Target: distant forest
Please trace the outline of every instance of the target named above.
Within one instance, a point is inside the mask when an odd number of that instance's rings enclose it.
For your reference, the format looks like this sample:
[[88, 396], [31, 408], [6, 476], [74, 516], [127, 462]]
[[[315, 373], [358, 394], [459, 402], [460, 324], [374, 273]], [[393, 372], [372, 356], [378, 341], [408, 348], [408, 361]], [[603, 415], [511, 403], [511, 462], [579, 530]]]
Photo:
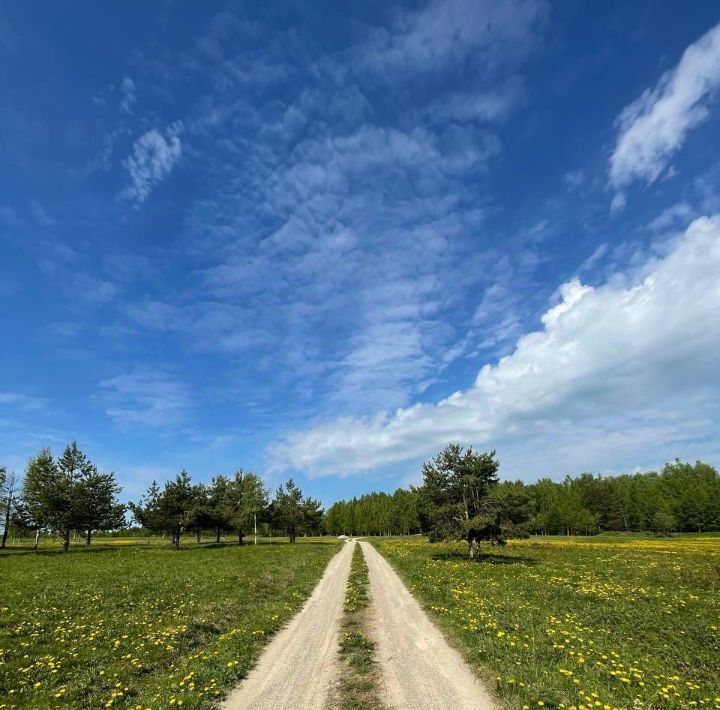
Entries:
[[[660, 534], [720, 530], [720, 477], [713, 467], [699, 461], [694, 464], [677, 461], [664, 465], [662, 471], [604, 477], [586, 473], [557, 482], [545, 478], [531, 484], [506, 481], [495, 483], [487, 493], [506, 538], [530, 534], [591, 535], [606, 531], [656, 532]], [[433, 526], [429, 519], [423, 487], [399, 489], [393, 494], [379, 492], [337, 502], [326, 511], [325, 527], [329, 533], [353, 535], [409, 534], [429, 531]]]
[[[10, 530], [17, 537], [34, 534], [36, 548], [41, 534], [51, 534], [68, 550], [73, 534], [81, 534], [88, 546], [96, 533], [151, 534], [166, 536], [175, 547], [180, 547], [182, 536], [191, 533], [199, 540], [210, 533], [218, 543], [229, 532], [242, 544], [246, 536], [261, 531], [287, 535], [292, 543], [300, 535], [377, 535], [425, 533], [431, 540], [466, 539], [470, 558], [478, 552], [480, 541], [503, 545], [507, 538], [538, 534], [591, 535], [606, 531], [670, 533], [720, 530], [720, 477], [713, 467], [699, 461], [693, 464], [676, 461], [655, 472], [605, 477], [586, 474], [556, 482], [546, 478], [532, 484], [499, 480], [500, 463], [494, 451], [482, 453], [451, 444], [422, 466], [422, 485], [389, 493], [377, 492], [338, 502], [324, 512], [320, 502], [304, 495], [292, 479], [279, 487], [272, 498], [259, 475], [239, 469], [233, 477], [218, 475], [207, 484], [194, 483], [184, 470], [162, 487], [153, 482], [141, 501], [124, 505], [118, 499], [120, 490], [113, 473], [100, 472], [73, 441], [57, 459], [45, 448], [29, 460], [22, 480], [0, 467], [0, 549], [7, 545]], [[129, 515], [141, 528], [128, 529]]]

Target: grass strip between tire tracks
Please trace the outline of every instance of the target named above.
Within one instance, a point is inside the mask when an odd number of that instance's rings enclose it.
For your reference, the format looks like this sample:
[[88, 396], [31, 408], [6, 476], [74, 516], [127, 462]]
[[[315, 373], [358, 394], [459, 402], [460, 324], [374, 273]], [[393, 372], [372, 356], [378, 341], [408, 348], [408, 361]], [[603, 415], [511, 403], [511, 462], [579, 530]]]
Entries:
[[339, 710], [381, 710], [383, 706], [378, 697], [377, 688], [378, 669], [375, 659], [375, 643], [367, 636], [370, 623], [370, 607], [368, 569], [360, 545], [356, 543], [351, 565], [350, 575], [347, 583], [343, 617], [341, 623], [341, 633], [339, 653], [340, 661], [340, 676], [337, 688], [337, 694], [333, 707]]

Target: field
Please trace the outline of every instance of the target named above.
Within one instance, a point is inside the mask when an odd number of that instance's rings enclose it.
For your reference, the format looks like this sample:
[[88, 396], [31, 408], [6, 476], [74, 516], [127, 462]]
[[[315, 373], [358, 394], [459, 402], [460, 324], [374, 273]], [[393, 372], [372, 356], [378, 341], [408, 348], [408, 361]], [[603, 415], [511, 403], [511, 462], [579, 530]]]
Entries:
[[703, 707], [720, 708], [720, 537], [684, 536], [669, 539], [599, 538], [548, 538], [511, 542], [507, 547], [494, 549], [477, 564], [467, 561], [461, 544], [430, 544], [418, 538], [375, 540], [374, 544], [386, 556], [447, 635], [487, 681], [505, 707], [513, 708], [682, 708]]
[[337, 551], [337, 545], [308, 540], [292, 545], [280, 543], [242, 546], [202, 544], [175, 551], [168, 546], [133, 540], [117, 540], [87, 550], [76, 546], [66, 556], [54, 550], [10, 550], [0, 556], [0, 708], [45, 708], [70, 705], [91, 710], [106, 707], [155, 708], [163, 707], [208, 708], [241, 679], [258, 656], [269, 635], [283, 625], [313, 589], [330, 557]]

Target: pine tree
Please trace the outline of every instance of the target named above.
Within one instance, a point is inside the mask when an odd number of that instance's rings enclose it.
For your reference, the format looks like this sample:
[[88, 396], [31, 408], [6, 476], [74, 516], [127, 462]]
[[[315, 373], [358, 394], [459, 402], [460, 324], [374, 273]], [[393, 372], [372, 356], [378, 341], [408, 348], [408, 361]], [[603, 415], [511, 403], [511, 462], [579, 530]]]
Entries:
[[236, 473], [231, 485], [232, 507], [232, 526], [238, 534], [238, 543], [242, 544], [245, 536], [252, 530], [256, 528], [257, 520], [263, 518], [267, 507], [267, 492], [259, 476], [250, 472], [246, 472], [241, 468]]
[[77, 523], [85, 538], [87, 546], [91, 544], [93, 531], [105, 531], [121, 528], [125, 523], [125, 506], [119, 503], [117, 499], [121, 489], [115, 480], [114, 473], [100, 473], [93, 464], [86, 467], [76, 484], [78, 517]]
[[279, 486], [272, 504], [272, 510], [273, 524], [278, 528], [284, 531], [289, 538], [291, 543], [294, 543], [304, 521], [306, 512], [303, 506], [304, 501], [302, 491], [298, 488], [293, 479], [289, 479], [284, 485]]
[[73, 474], [65, 473], [74, 469], [67, 469], [68, 458], [65, 462], [65, 466], [62, 470], [49, 449], [43, 449], [28, 462], [23, 487], [23, 498], [31, 518], [36, 521], [39, 527], [56, 533], [61, 538], [65, 552], [69, 549], [71, 532], [78, 527], [77, 522], [79, 517], [77, 509]]
[[180, 547], [180, 540], [182, 533], [186, 531], [191, 523], [193, 507], [196, 500], [196, 492], [192, 486], [189, 474], [184, 470], [172, 481], [166, 482], [162, 492], [154, 480], [140, 503], [129, 505], [136, 520], [147, 529], [158, 533], [167, 535], [176, 549]]

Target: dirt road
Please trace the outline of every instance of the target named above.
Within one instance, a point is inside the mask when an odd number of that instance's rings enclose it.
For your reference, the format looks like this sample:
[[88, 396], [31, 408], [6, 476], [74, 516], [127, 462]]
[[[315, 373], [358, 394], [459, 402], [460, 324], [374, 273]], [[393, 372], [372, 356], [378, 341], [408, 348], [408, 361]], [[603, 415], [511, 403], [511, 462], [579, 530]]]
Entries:
[[[379, 699], [388, 710], [491, 710], [496, 706], [467, 664], [448, 644], [391, 567], [370, 543], [360, 542], [369, 571], [372, 625], [369, 634], [376, 643], [376, 656], [381, 678], [378, 690]], [[273, 639], [248, 677], [230, 696], [222, 706], [223, 710], [323, 710], [329, 707], [330, 693], [338, 679], [339, 626], [355, 541], [349, 541], [330, 562], [321, 580], [299, 614]]]
[[328, 693], [336, 678], [336, 670], [339, 624], [355, 541], [345, 544], [343, 549], [330, 562], [321, 580], [299, 614], [273, 639], [264, 652], [258, 664], [222, 706], [226, 710], [320, 710], [326, 705]]
[[455, 650], [451, 649], [440, 632], [432, 623], [389, 564], [369, 543], [360, 542], [368, 564], [378, 663], [382, 677], [382, 699], [388, 708], [423, 710], [484, 710], [494, 708], [494, 703], [468, 665]]

